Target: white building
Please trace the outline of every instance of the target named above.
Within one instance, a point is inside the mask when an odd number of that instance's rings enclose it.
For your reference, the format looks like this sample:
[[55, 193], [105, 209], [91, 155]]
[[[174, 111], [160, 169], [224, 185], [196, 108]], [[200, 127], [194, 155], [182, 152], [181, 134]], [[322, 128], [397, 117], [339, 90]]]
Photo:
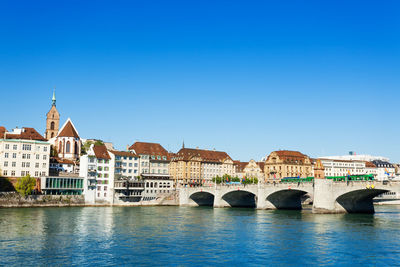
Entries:
[[108, 152], [114, 155], [115, 161], [115, 179], [121, 178], [134, 179], [139, 177], [140, 175], [139, 170], [139, 166], [140, 160], [139, 156], [132, 152], [118, 151], [112, 150], [108, 150]]
[[364, 161], [360, 161], [340, 159], [319, 158], [321, 161], [325, 169], [324, 171], [325, 173], [325, 177], [336, 176], [346, 176], [350, 174], [351, 175], [360, 175], [369, 174], [366, 169], [366, 162]]
[[49, 173], [50, 145], [34, 128], [17, 128], [8, 133], [4, 127], [0, 127], [0, 165], [1, 175], [8, 177], [22, 177], [29, 174], [30, 176], [38, 178], [42, 176], [47, 176]]
[[386, 161], [379, 160], [375, 160], [371, 162], [371, 163], [376, 166], [375, 171], [375, 179], [381, 181], [387, 180], [391, 180], [395, 178], [395, 166], [392, 164]]
[[80, 157], [80, 171], [79, 176], [85, 178], [85, 188], [84, 192], [85, 196], [85, 201], [88, 203], [104, 203], [113, 204], [113, 195], [115, 164], [115, 158], [114, 154], [108, 152], [104, 145], [91, 145], [86, 155]]
[[320, 158], [329, 159], [341, 160], [356, 161], [361, 161], [370, 162], [376, 160], [389, 161], [389, 159], [385, 157], [379, 156], [365, 155], [367, 154], [362, 155], [348, 154], [350, 155], [336, 156], [325, 156]]

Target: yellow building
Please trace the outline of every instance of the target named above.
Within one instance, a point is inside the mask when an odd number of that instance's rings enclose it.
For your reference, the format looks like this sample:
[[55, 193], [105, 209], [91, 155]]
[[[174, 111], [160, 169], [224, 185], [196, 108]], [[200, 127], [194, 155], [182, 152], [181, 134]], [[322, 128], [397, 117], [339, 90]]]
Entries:
[[185, 148], [183, 147], [179, 152], [171, 156], [170, 169], [170, 174], [177, 186], [185, 186], [198, 185], [206, 183], [211, 183], [212, 179], [217, 176], [223, 176], [224, 174], [233, 175], [234, 173], [233, 161], [226, 152], [199, 149]]
[[288, 177], [299, 177], [304, 178], [312, 176], [312, 164], [310, 158], [306, 155], [302, 154], [301, 152], [295, 151], [282, 150], [280, 151], [275, 151], [270, 153], [266, 160], [264, 169], [265, 177], [266, 182], [270, 182], [277, 181], [283, 178]]

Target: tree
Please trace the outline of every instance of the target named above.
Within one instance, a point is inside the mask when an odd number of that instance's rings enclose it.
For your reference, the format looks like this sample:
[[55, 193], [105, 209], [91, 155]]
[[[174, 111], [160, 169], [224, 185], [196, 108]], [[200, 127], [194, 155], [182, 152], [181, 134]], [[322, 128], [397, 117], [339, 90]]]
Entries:
[[92, 144], [97, 145], [104, 145], [104, 142], [101, 140], [95, 140], [97, 141], [92, 142], [94, 141], [87, 141], [82, 145], [81, 150], [81, 155], [86, 155], [87, 153], [87, 152]]
[[32, 192], [36, 184], [36, 179], [31, 177], [29, 174], [25, 176], [18, 179], [15, 187], [18, 193], [23, 196], [30, 195]]

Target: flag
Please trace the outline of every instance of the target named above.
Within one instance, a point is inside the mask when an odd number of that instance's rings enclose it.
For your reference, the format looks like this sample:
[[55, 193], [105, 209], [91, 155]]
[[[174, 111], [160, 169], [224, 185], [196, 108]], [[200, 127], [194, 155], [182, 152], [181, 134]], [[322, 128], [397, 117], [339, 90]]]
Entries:
[[385, 169], [385, 174], [389, 176], [389, 173], [386, 167]]

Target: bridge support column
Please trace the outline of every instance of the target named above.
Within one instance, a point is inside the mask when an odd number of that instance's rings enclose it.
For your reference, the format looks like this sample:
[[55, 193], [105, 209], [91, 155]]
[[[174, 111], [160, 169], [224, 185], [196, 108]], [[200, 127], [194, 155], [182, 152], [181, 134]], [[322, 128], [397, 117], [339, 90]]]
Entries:
[[230, 205], [221, 197], [224, 195], [225, 191], [221, 188], [217, 188], [215, 191], [214, 199], [214, 203], [213, 207], [216, 208], [230, 207]]
[[322, 179], [314, 179], [314, 197], [312, 213], [339, 213], [346, 212], [342, 209], [339, 209], [335, 203], [336, 201], [335, 196], [334, 198], [333, 182], [332, 180]]

